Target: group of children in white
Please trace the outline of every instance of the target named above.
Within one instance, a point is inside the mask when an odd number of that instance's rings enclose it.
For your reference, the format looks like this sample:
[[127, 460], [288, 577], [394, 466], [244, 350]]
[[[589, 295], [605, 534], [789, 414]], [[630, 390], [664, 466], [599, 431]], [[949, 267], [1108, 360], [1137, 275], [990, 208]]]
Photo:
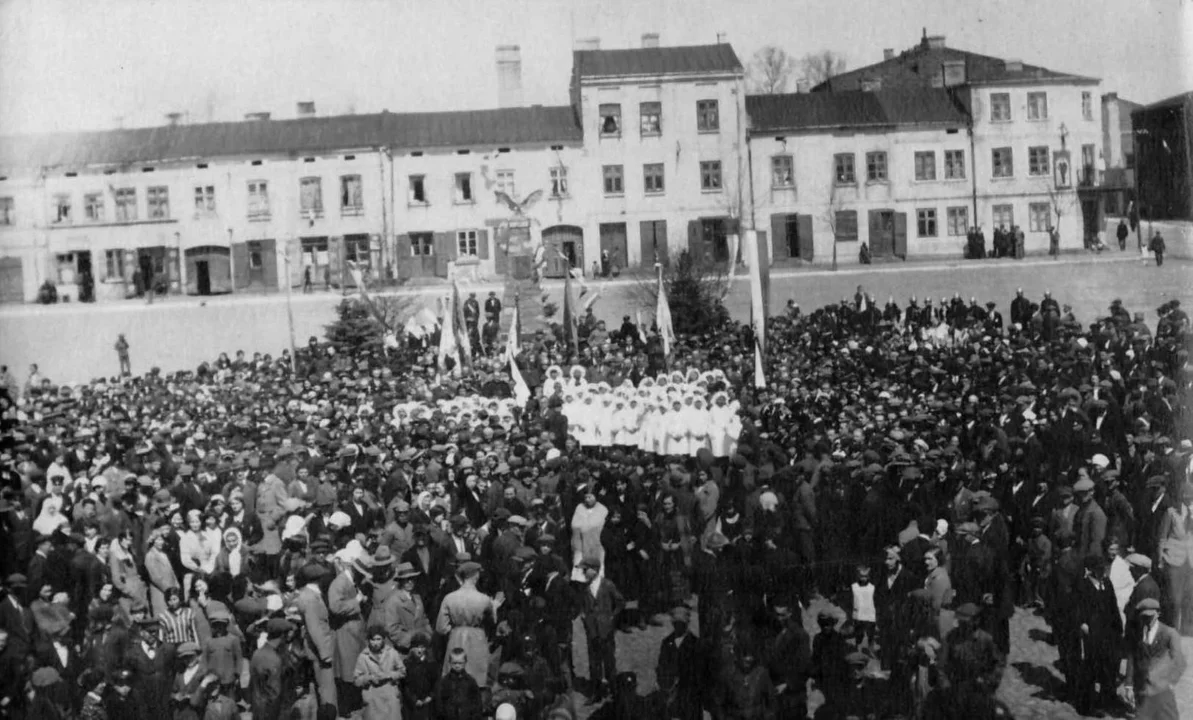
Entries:
[[706, 449], [715, 457], [729, 457], [735, 453], [742, 427], [738, 412], [741, 405], [722, 390], [709, 392], [711, 387], [727, 384], [724, 374], [718, 370], [700, 372], [694, 369], [661, 373], [655, 378], [647, 376], [636, 386], [628, 378], [615, 388], [604, 382], [588, 383], [585, 368], [577, 364], [566, 375], [559, 366], [548, 367], [542, 393], [546, 399], [557, 395], [563, 400], [562, 412], [568, 419], [569, 433], [583, 447], [633, 447], [649, 453], [672, 456], [696, 456], [701, 449]]

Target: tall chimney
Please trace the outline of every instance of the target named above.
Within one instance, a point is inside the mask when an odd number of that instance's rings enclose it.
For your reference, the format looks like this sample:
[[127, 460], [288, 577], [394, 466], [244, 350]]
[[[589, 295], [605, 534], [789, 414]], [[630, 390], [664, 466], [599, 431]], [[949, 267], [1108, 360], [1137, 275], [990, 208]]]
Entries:
[[723, 44], [727, 43], [727, 33], [723, 31], [719, 31], [717, 34], [717, 44]]
[[315, 101], [299, 101], [297, 104], [297, 117], [302, 118], [307, 118], [314, 117], [316, 113]]
[[581, 51], [595, 51], [600, 49], [600, 41], [599, 37], [589, 37], [578, 39], [576, 42], [575, 49]]
[[806, 79], [800, 79], [796, 81], [796, 93], [808, 93], [810, 88], [810, 82]]
[[946, 46], [946, 36], [942, 35], [927, 36], [927, 45], [929, 49], [944, 49]]
[[642, 48], [659, 48], [660, 38], [659, 33], [646, 33], [641, 36], [641, 44]]
[[176, 126], [180, 124], [183, 117], [183, 113], [179, 112], [173, 112], [165, 114], [166, 119], [169, 126]]
[[516, 45], [501, 45], [496, 47], [496, 58], [498, 85], [498, 103], [500, 108], [520, 107], [523, 103], [523, 91], [521, 71], [520, 46]]
[[245, 121], [266, 121], [271, 119], [271, 112], [253, 112], [245, 114]]
[[895, 50], [892, 48], [885, 48], [883, 51], [883, 60], [885, 61], [893, 59], [895, 56]]

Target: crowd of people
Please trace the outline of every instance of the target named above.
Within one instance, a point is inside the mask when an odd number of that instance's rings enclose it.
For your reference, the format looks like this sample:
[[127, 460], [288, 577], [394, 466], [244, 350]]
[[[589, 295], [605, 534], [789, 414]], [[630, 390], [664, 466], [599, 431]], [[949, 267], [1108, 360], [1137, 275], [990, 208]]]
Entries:
[[[656, 332], [625, 322], [611, 333], [590, 317], [581, 323], [579, 349], [548, 333], [526, 339], [516, 361], [534, 397], [516, 403], [506, 358], [496, 353], [447, 374], [436, 366], [434, 335], [389, 347], [344, 348], [312, 340], [297, 356], [223, 356], [196, 369], [58, 387], [39, 375], [3, 391], [0, 635], [0, 717], [57, 718], [367, 718], [574, 718], [581, 702], [612, 718], [749, 719], [806, 717], [813, 687], [816, 718], [991, 718], [1011, 715], [995, 697], [1010, 648], [1010, 620], [1017, 607], [1045, 615], [1072, 703], [1081, 711], [1134, 709], [1138, 718], [1178, 717], [1173, 688], [1185, 669], [1179, 635], [1193, 635], [1193, 486], [1190, 482], [1188, 319], [1175, 300], [1162, 305], [1152, 326], [1117, 302], [1085, 328], [1049, 294], [1037, 304], [1017, 293], [1005, 323], [995, 304], [953, 299], [880, 305], [860, 287], [855, 297], [805, 314], [793, 303], [769, 321], [765, 384], [754, 377], [751, 330], [733, 323], [678, 338], [667, 356]], [[653, 668], [618, 663], [618, 643], [639, 647], [663, 623], [670, 624]]]

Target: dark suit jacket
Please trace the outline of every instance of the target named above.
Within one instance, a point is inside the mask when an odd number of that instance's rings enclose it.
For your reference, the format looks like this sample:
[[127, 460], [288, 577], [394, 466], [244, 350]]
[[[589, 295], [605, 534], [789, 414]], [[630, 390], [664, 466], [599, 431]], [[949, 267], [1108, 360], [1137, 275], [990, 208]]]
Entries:
[[588, 586], [582, 589], [583, 624], [587, 637], [611, 638], [615, 631], [617, 615], [621, 612], [625, 604], [624, 597], [608, 577], [602, 578], [595, 597]]
[[1076, 624], [1087, 624], [1090, 629], [1085, 641], [1087, 655], [1095, 657], [1113, 653], [1119, 646], [1123, 632], [1122, 621], [1118, 611], [1116, 596], [1113, 587], [1109, 581], [1103, 581], [1101, 589], [1097, 589], [1091, 580], [1084, 578], [1077, 583], [1075, 596], [1076, 604]]
[[8, 646], [18, 653], [18, 657], [24, 657], [31, 651], [37, 638], [37, 627], [31, 609], [22, 603], [19, 611], [13, 604], [10, 598], [6, 597], [0, 600], [0, 627], [8, 632]]
[[42, 640], [37, 642], [34, 650], [35, 662], [38, 667], [53, 667], [59, 674], [68, 687], [74, 688], [76, 679], [83, 668], [81, 659], [76, 651], [68, 645], [67, 650], [67, 664], [63, 665], [60, 657], [50, 640]]
[[1137, 507], [1134, 537], [1134, 544], [1136, 551], [1149, 557], [1156, 561], [1158, 556], [1158, 549], [1160, 525], [1168, 509], [1171, 505], [1170, 500], [1166, 494], [1161, 500], [1154, 512], [1152, 511], [1153, 499], [1149, 497], [1144, 499]]

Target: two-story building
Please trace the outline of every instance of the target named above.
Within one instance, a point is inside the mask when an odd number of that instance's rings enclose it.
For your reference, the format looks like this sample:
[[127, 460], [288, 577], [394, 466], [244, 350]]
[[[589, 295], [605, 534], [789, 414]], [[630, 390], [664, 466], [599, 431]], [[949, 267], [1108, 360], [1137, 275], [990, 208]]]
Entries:
[[1083, 240], [1102, 229], [1097, 196], [1078, 197], [1078, 188], [1084, 184], [1092, 189], [1097, 184], [1098, 153], [1102, 138], [1098, 101], [1100, 80], [947, 47], [944, 36], [924, 36], [920, 43], [900, 54], [887, 49], [881, 62], [838, 75], [813, 89], [820, 92], [898, 90], [910, 88], [942, 88], [953, 94], [971, 119], [968, 130], [972, 159], [971, 186], [975, 201], [973, 224], [982, 228], [989, 240], [994, 228], [1019, 226], [1025, 233], [1027, 252], [1047, 250], [1049, 227], [1058, 228], [1062, 249], [1083, 247]]
[[902, 257], [962, 253], [973, 206], [969, 172], [973, 165], [966, 133], [967, 117], [947, 91], [929, 88], [910, 88], [899, 90], [826, 92], [752, 96], [746, 100], [750, 120], [749, 165], [752, 169], [753, 225], [768, 234], [772, 265], [839, 261], [856, 263], [861, 243], [867, 243], [874, 257]]

